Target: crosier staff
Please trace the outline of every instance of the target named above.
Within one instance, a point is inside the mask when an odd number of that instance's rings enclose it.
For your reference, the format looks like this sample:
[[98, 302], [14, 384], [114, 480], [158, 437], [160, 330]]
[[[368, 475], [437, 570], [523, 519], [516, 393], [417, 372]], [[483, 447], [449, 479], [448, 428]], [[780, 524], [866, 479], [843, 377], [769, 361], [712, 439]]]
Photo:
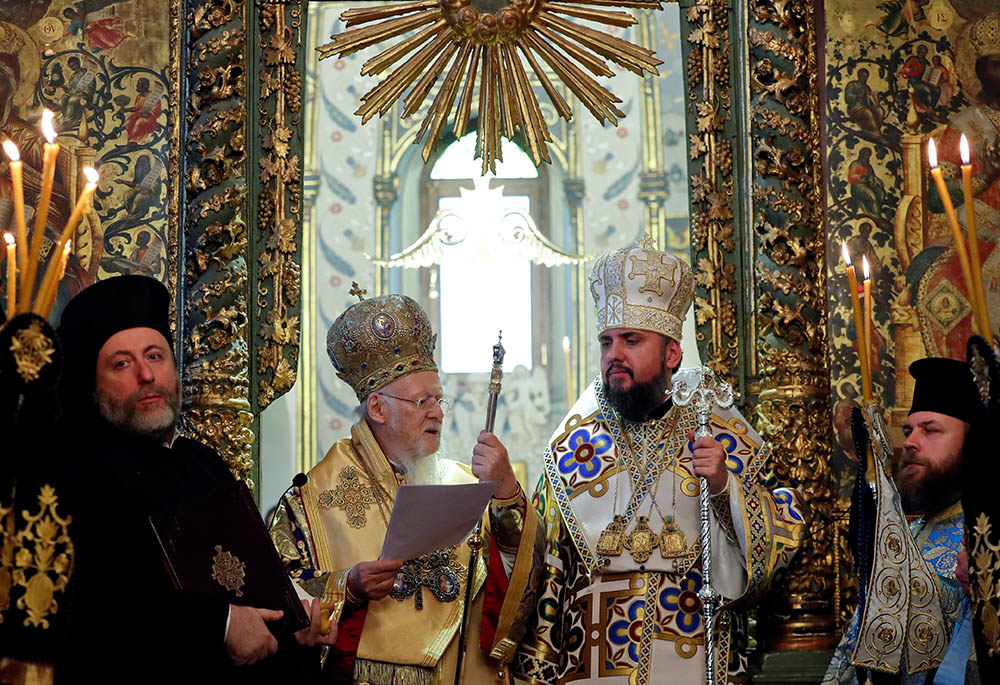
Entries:
[[[737, 395], [729, 384], [716, 378], [709, 368], [704, 366], [697, 369], [698, 377], [697, 385], [691, 389], [683, 380], [675, 381], [673, 389], [666, 391], [676, 406], [694, 405], [697, 418], [698, 428], [695, 433], [695, 439], [712, 436], [710, 421], [713, 405], [725, 409], [731, 408]], [[707, 478], [701, 477], [700, 482], [700, 512], [703, 584], [697, 595], [702, 602], [705, 631], [706, 661], [706, 685], [715, 685], [714, 619], [720, 596], [712, 584], [712, 562], [709, 488]]]
[[[454, 684], [459, 685], [463, 682], [470, 606], [472, 599], [472, 588], [474, 583], [476, 568], [483, 543], [481, 536], [481, 517], [467, 543], [471, 549], [467, 575], [465, 593]], [[493, 345], [493, 362], [488, 390], [485, 430], [491, 434], [494, 430], [498, 398], [501, 390], [501, 383], [503, 374], [502, 367], [505, 351], [502, 345], [502, 331], [499, 332], [497, 344]]]

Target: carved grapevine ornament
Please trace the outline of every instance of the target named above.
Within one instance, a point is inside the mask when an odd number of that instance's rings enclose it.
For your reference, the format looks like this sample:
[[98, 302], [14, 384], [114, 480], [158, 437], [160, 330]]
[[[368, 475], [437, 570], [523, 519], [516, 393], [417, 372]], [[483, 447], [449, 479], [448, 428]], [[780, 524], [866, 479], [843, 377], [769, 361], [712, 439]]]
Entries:
[[[524, 60], [558, 113], [569, 122], [573, 111], [546, 74], [546, 65], [600, 122], [615, 123], [625, 115], [615, 104], [622, 101], [585, 72], [608, 78], [614, 75], [605, 59], [639, 75], [654, 74], [661, 61], [649, 50], [591, 27], [570, 21], [575, 18], [606, 26], [625, 28], [637, 22], [629, 13], [593, 8], [586, 5], [661, 9], [661, 0], [514, 0], [508, 4], [502, 0], [424, 0], [393, 5], [348, 10], [341, 15], [349, 30], [333, 36], [331, 42], [318, 48], [322, 59], [335, 55], [342, 57], [404, 34], [413, 34], [365, 62], [361, 75], [381, 75], [398, 64], [379, 84], [364, 95], [358, 113], [364, 123], [376, 114], [385, 115], [408, 88], [402, 118], [417, 114], [442, 76], [443, 81], [430, 106], [415, 142], [428, 136], [421, 153], [425, 162], [436, 148], [457, 100], [458, 104], [451, 130], [464, 133], [470, 119], [475, 87], [478, 80], [477, 156], [483, 160], [483, 174], [500, 160], [500, 137], [513, 138], [520, 129], [534, 163], [551, 162], [546, 143], [552, 140], [526, 69]], [[486, 5], [500, 6], [495, 12], [486, 11]]]

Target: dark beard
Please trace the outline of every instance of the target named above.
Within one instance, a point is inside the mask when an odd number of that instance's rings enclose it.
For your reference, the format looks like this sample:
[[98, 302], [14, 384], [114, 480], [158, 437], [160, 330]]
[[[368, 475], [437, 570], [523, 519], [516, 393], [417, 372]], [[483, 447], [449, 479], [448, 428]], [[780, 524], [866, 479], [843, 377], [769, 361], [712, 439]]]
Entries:
[[959, 470], [949, 473], [943, 471], [917, 458], [910, 459], [926, 465], [918, 477], [907, 476], [904, 470], [907, 462], [905, 453], [897, 464], [894, 476], [904, 513], [911, 515], [921, 514], [928, 515], [942, 510], [958, 499], [961, 491], [961, 475]]
[[666, 401], [665, 393], [668, 388], [668, 381], [666, 372], [661, 370], [661, 373], [649, 381], [641, 383], [635, 382], [628, 391], [624, 391], [608, 383], [602, 376], [602, 386], [609, 403], [618, 413], [622, 418], [634, 422], [643, 422], [647, 420], [652, 412]]

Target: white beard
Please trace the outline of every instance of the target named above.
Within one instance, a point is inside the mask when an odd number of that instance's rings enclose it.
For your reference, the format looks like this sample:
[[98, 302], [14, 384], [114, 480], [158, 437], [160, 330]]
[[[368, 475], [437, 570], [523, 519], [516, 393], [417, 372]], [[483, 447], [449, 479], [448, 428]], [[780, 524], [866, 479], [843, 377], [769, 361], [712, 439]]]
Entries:
[[420, 485], [428, 485], [443, 484], [446, 467], [445, 460], [445, 450], [442, 444], [437, 452], [425, 456], [420, 454], [413, 460], [406, 459], [400, 464], [407, 484]]

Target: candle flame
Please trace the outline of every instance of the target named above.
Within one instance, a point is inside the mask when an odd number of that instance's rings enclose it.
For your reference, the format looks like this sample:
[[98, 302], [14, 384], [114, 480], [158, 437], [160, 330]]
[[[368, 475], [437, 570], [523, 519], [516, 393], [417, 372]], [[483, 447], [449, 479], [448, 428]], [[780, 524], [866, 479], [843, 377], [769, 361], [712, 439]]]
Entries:
[[3, 142], [3, 148], [5, 153], [11, 161], [15, 162], [20, 160], [20, 156], [19, 151], [15, 143], [8, 139]]
[[15, 239], [13, 235], [9, 232], [5, 232], [4, 235], [4, 239], [8, 246], [9, 245], [14, 245], [15, 241]]
[[84, 174], [87, 179], [88, 183], [96, 184], [99, 180], [100, 176], [96, 169], [90, 167], [86, 167], [82, 170]]
[[54, 113], [47, 108], [43, 110], [41, 117], [41, 127], [44, 135], [48, 143], [54, 143], [57, 135], [53, 124], [54, 117]]
[[929, 138], [927, 147], [928, 157], [929, 164], [931, 168], [937, 168], [938, 164], [937, 161], [937, 157], [936, 146], [933, 138]]
[[863, 276], [864, 280], [870, 280], [870, 270], [868, 261], [866, 256], [863, 256], [862, 260], [862, 264]]
[[962, 160], [962, 164], [968, 166], [970, 163], [970, 150], [968, 141], [964, 133], [960, 136], [960, 151]]
[[569, 351], [570, 347], [570, 340], [568, 336], [564, 336], [562, 339], [562, 346], [564, 351]]
[[852, 266], [852, 262], [848, 248], [846, 242], [846, 240], [842, 240], [842, 252], [843, 258], [846, 263], [848, 267]]

